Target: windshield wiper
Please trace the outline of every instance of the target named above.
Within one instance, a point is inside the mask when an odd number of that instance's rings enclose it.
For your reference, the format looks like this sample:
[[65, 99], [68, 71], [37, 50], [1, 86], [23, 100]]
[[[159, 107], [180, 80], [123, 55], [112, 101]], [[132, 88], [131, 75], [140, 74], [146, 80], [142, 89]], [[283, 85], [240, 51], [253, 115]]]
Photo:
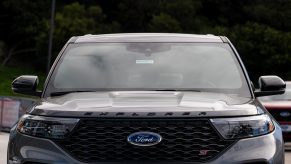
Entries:
[[186, 89], [185, 90], [181, 89], [156, 89], [153, 91], [187, 91], [198, 92], [202, 92], [200, 90], [196, 90]]
[[[60, 96], [65, 95], [70, 93], [85, 92], [95, 92], [97, 91], [87, 90], [78, 90], [80, 91], [76, 90], [78, 91], [66, 91], [54, 92], [50, 93], [50, 96]], [[147, 91], [170, 91], [174, 92], [178, 91], [176, 92], [183, 91], [197, 92], [201, 92], [200, 90], [196, 90], [192, 89], [194, 90], [188, 89], [184, 89], [186, 90], [180, 89], [155, 89], [151, 90], [144, 90]]]
[[51, 96], [60, 96], [65, 95], [71, 93], [84, 92], [96, 92], [94, 91], [89, 91], [83, 90], [85, 91], [68, 91], [54, 92], [50, 93]]

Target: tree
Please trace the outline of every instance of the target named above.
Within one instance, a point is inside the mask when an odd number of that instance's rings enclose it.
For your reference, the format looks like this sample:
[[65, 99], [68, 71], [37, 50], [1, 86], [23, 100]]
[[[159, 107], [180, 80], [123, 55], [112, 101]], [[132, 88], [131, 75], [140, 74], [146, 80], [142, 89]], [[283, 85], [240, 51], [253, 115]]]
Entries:
[[150, 23], [149, 28], [150, 31], [155, 32], [181, 32], [182, 30], [178, 21], [167, 14], [163, 13], [159, 14], [161, 15], [154, 16]]
[[[88, 6], [82, 5], [77, 2], [70, 4], [66, 5], [60, 10], [56, 11], [55, 23], [54, 38], [53, 53], [53, 57], [55, 57], [67, 40], [73, 36], [78, 36], [88, 34], [94, 34], [109, 33], [119, 31], [119, 24], [116, 22], [106, 23], [104, 22], [106, 17], [101, 8], [97, 5], [93, 6]], [[39, 55], [40, 55], [46, 52], [48, 33], [44, 32], [39, 34], [37, 40], [38, 40], [37, 44], [38, 50]], [[48, 19], [42, 22], [42, 27], [46, 29], [47, 32], [49, 27], [48, 24]], [[42, 62], [43, 64], [46, 58], [42, 58]]]
[[291, 5], [291, 1], [289, 0], [281, 0], [277, 1], [269, 0], [257, 0], [247, 5], [243, 8], [246, 14], [244, 15], [249, 18], [251, 19], [248, 21], [258, 22], [256, 23], [264, 24], [276, 29], [284, 31], [289, 31], [290, 33], [291, 25], [291, 21], [290, 23], [291, 17], [291, 9], [290, 11]]
[[171, 17], [171, 19], [176, 20], [180, 27], [180, 31], [175, 31], [177, 32], [190, 33], [198, 33], [209, 24], [207, 19], [198, 13], [201, 12], [203, 6], [201, 1], [193, 0], [185, 0], [181, 1], [173, 0], [166, 0], [168, 1], [163, 1], [162, 5], [161, 3], [162, 12]]
[[4, 54], [5, 43], [2, 41], [0, 41], [0, 59], [3, 58]]
[[[54, 37], [53, 53], [55, 57], [67, 40], [73, 35], [96, 34], [123, 32], [171, 32], [213, 34], [228, 36], [238, 49], [253, 79], [263, 74], [278, 74], [282, 76], [286, 79], [291, 78], [291, 72], [288, 68], [290, 60], [290, 53], [291, 13], [291, 0], [285, 0], [274, 1], [270, 0], [184, 0], [121, 0], [117, 1], [113, 0], [73, 0], [71, 1], [57, 1], [56, 26]], [[47, 59], [48, 37], [50, 13], [50, 0], [43, 0], [39, 1], [31, 0], [2, 0], [0, 3], [0, 39], [3, 43], [0, 44], [1, 64], [10, 64], [15, 63], [18, 65], [25, 62], [39, 69], [45, 70], [45, 64]]]
[[290, 78], [291, 72], [289, 67], [291, 60], [291, 47], [289, 43], [291, 42], [291, 33], [286, 33], [275, 29], [268, 26], [256, 23], [249, 22], [242, 26], [238, 24], [232, 28], [229, 36], [238, 49], [246, 64], [250, 71], [249, 72], [252, 76], [253, 80], [257, 79], [260, 75], [269, 74], [276, 74], [281, 76], [286, 79]]
[[117, 3], [118, 6], [117, 11], [113, 12], [115, 19], [119, 21], [122, 26], [121, 29], [124, 32], [147, 32], [149, 23], [153, 16], [154, 15], [158, 15], [161, 7], [164, 0], [120, 0], [118, 4]]
[[25, 0], [21, 1], [15, 0], [3, 0], [1, 6], [5, 14], [2, 15], [5, 23], [2, 27], [3, 29], [1, 32], [2, 39], [4, 40], [6, 45], [6, 49], [3, 61], [2, 60], [2, 65], [6, 65], [9, 60], [14, 56], [14, 60], [26, 61], [31, 60], [28, 58], [34, 57], [35, 52], [37, 51], [35, 48], [36, 36], [45, 29], [41, 29], [40, 23], [44, 19], [46, 19], [47, 15], [46, 11], [49, 1], [47, 0], [39, 1]]

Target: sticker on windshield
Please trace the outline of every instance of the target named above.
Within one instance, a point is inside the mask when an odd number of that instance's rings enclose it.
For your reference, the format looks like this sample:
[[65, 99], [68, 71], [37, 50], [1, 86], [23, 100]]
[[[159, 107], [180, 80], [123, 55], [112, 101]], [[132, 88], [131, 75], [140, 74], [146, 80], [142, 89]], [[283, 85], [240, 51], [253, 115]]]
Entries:
[[154, 64], [154, 60], [136, 60], [136, 64]]

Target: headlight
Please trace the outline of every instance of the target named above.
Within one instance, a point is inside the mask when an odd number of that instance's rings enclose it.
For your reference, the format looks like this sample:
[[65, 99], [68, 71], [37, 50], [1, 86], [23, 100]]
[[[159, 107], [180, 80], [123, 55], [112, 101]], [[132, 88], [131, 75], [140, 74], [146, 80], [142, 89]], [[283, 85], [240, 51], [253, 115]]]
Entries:
[[76, 125], [78, 123], [79, 119], [61, 118], [57, 118], [45, 117], [28, 115], [24, 115], [20, 120], [18, 123], [17, 128], [19, 132], [28, 135], [32, 136], [45, 138], [60, 139], [64, 139], [72, 130]]
[[211, 121], [215, 127], [225, 139], [235, 139], [240, 138], [253, 137], [262, 135], [267, 134], [273, 131], [275, 127], [273, 123], [268, 115], [260, 115], [258, 116], [243, 117], [235, 118], [227, 118], [211, 119]]

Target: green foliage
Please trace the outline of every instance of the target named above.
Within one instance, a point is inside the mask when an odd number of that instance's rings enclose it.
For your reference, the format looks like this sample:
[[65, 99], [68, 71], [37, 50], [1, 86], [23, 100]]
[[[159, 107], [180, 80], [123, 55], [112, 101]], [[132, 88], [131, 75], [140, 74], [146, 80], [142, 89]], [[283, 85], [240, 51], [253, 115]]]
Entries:
[[268, 26], [249, 22], [242, 26], [237, 25], [232, 28], [229, 37], [231, 38], [246, 62], [245, 62], [249, 69], [252, 75], [255, 79], [259, 76], [263, 74], [275, 74], [280, 75], [286, 79], [290, 73], [289, 64], [291, 61], [291, 47], [289, 43], [291, 42], [291, 34], [289, 31], [288, 33], [277, 30]]
[[291, 25], [291, 21], [290, 23], [291, 17], [291, 12], [290, 7], [291, 9], [291, 4], [290, 0], [284, 0], [276, 1], [270, 0], [260, 1], [256, 0], [258, 1], [254, 1], [248, 5], [245, 6], [244, 9], [248, 16], [249, 17], [255, 22], [263, 24], [266, 24], [274, 28], [279, 29], [285, 31], [290, 31]]
[[[9, 52], [18, 52], [12, 56], [12, 60], [9, 61], [13, 65], [17, 65], [17, 62], [24, 63], [31, 63], [27, 65], [37, 66], [39, 56], [44, 60], [43, 54], [37, 53], [41, 51], [40, 49], [36, 49], [36, 45], [38, 36], [42, 33], [47, 33], [47, 28], [43, 28], [42, 23], [49, 18], [49, 10], [47, 6], [50, 6], [50, 0], [35, 1], [33, 0], [25, 0], [21, 1], [15, 0], [2, 0], [2, 4], [3, 12], [1, 21], [5, 22], [2, 27], [0, 23], [0, 28], [3, 28], [5, 30], [0, 30], [0, 40], [4, 41], [6, 46], [4, 54], [5, 58]], [[34, 58], [36, 60], [30, 60]]]
[[[57, 37], [57, 41], [59, 38], [64, 39], [62, 38], [67, 38], [73, 35], [82, 35], [88, 33], [92, 33], [96, 25], [96, 23], [100, 23], [94, 21], [101, 19], [102, 21], [103, 14], [102, 16], [102, 11], [100, 8], [96, 8], [100, 10], [99, 12], [95, 12], [97, 15], [90, 15], [94, 13], [94, 12], [92, 13], [89, 11], [91, 11], [92, 7], [91, 6], [87, 13], [85, 7], [81, 5], [78, 3], [72, 3], [74, 4], [64, 6], [62, 12], [58, 12], [57, 11], [55, 20], [56, 24], [55, 36]], [[98, 19], [95, 19], [95, 20], [91, 17], [94, 17]]]
[[[56, 12], [53, 51], [54, 57], [56, 56], [66, 41], [71, 37], [76, 35], [127, 32], [159, 32], [192, 33], [223, 35], [228, 36], [237, 48], [243, 59], [253, 80], [257, 80], [258, 75], [269, 74], [276, 74], [280, 75], [285, 79], [291, 79], [291, 71], [288, 66], [291, 61], [291, 20], [291, 0], [285, 0], [274, 1], [270, 0], [158, 0], [105, 0], [87, 1], [73, 0], [71, 1], [56, 1]], [[0, 3], [0, 60], [4, 60], [9, 52], [17, 52], [8, 63], [8, 65], [18, 65], [18, 63], [27, 63], [33, 68], [44, 71], [47, 60], [48, 38], [49, 29], [51, 0], [43, 0], [39, 1], [31, 0], [2, 0]]]
[[19, 40], [25, 39], [26, 40], [34, 39], [33, 35], [34, 36], [35, 36], [39, 33], [38, 32], [42, 30], [39, 24], [42, 20], [47, 18], [49, 14], [50, 13], [43, 9], [50, 5], [50, 1], [48, 0], [37, 1], [37, 2], [33, 0], [24, 0], [20, 1], [16, 0], [3, 0], [2, 2], [4, 7], [5, 7], [7, 14], [6, 12], [5, 18], [7, 18], [6, 22], [7, 21], [11, 22], [9, 25], [11, 29], [8, 29], [11, 31], [5, 31], [13, 34], [12, 36], [16, 39], [17, 35], [23, 36], [27, 36], [27, 38], [17, 38]]
[[198, 14], [202, 8], [202, 1], [185, 0], [181, 1], [173, 0], [169, 0], [171, 1], [166, 1], [160, 6], [162, 6], [162, 10], [166, 15], [170, 15], [173, 20], [176, 20], [179, 27], [176, 32], [199, 33], [202, 28], [207, 24], [207, 20], [204, 20], [203, 16], [199, 14]]
[[[23, 68], [11, 67], [6, 67], [0, 66], [0, 95], [3, 96], [3, 95], [8, 96], [15, 96], [18, 94], [14, 94], [11, 89], [11, 84], [14, 79], [21, 75], [36, 75], [38, 76], [40, 80], [39, 88], [41, 91], [45, 80], [45, 76], [43, 73], [27, 68], [21, 67]], [[23, 96], [22, 94], [21, 96]]]
[[0, 59], [3, 58], [4, 54], [5, 43], [2, 41], [0, 41]]
[[153, 18], [150, 23], [149, 27], [150, 31], [155, 32], [180, 32], [182, 31], [180, 25], [178, 21], [170, 16], [170, 15], [163, 13], [161, 13], [161, 14], [157, 16], [153, 16]]
[[[53, 42], [53, 58], [55, 58], [62, 47], [67, 41], [69, 39], [73, 36], [78, 36], [80, 35], [91, 34], [110, 33], [119, 31], [120, 26], [117, 22], [113, 21], [110, 23], [105, 22], [106, 16], [98, 5], [90, 6], [86, 6], [76, 2], [71, 4], [65, 5], [59, 10], [57, 10], [55, 18], [55, 26]], [[44, 29], [44, 32], [40, 32], [36, 37], [37, 57], [35, 61], [37, 68], [42, 68], [40, 69], [45, 70], [47, 59], [46, 55], [47, 53], [49, 24], [49, 20], [47, 19], [41, 22], [40, 25]]]
[[[117, 18], [116, 19], [122, 26], [121, 28], [122, 32], [144, 32], [149, 31], [148, 26], [150, 21], [154, 15], [158, 15], [160, 12], [162, 4], [163, 6], [163, 1], [161, 0], [121, 0], [117, 5], [117, 11], [112, 12], [113, 17]], [[113, 8], [115, 7], [110, 7]]]
[[[102, 10], [99, 6], [91, 6], [87, 7], [76, 2], [68, 5], [65, 5], [61, 11], [56, 13], [55, 24], [56, 22], [55, 35], [55, 40], [62, 40], [66, 39], [66, 40], [72, 36], [84, 35], [89, 33], [96, 34], [107, 32], [111, 32], [119, 29], [108, 29], [107, 26], [108, 25], [110, 26], [112, 24], [106, 24], [104, 21], [106, 17]], [[115, 22], [115, 27], [118, 27]]]

